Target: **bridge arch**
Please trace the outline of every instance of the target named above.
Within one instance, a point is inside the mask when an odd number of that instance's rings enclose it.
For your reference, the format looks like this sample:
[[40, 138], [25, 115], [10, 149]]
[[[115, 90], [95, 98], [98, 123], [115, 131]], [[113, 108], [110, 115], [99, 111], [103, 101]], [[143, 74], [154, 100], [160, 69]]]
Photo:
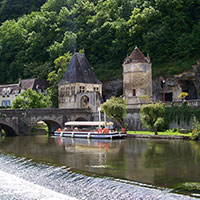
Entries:
[[18, 135], [14, 129], [9, 125], [4, 123], [0, 123], [0, 131], [3, 130], [4, 130], [4, 131], [7, 137], [8, 136], [17, 136]]
[[75, 119], [75, 121], [89, 121], [83, 117], [78, 117], [80, 118]]
[[48, 127], [48, 132], [51, 133], [52, 133], [59, 128], [61, 128], [61, 126], [57, 121], [46, 119], [42, 119], [38, 120], [33, 124], [31, 129], [35, 127], [33, 126], [36, 126], [38, 122], [40, 122], [41, 121], [46, 123]]

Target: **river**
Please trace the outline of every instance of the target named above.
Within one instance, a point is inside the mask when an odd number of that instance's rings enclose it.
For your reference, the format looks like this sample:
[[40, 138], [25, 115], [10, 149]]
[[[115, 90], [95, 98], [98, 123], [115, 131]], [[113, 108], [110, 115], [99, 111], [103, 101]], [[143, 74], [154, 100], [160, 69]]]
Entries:
[[174, 185], [187, 182], [200, 182], [200, 146], [199, 142], [179, 140], [156, 140], [128, 138], [121, 140], [95, 140], [49, 137], [44, 135], [41, 136], [6, 137], [0, 139], [0, 200], [53, 200], [76, 199], [99, 200], [104, 199], [108, 200], [137, 199], [143, 200], [178, 199], [184, 200], [200, 198], [200, 194], [196, 192], [191, 192], [187, 193], [174, 189]]

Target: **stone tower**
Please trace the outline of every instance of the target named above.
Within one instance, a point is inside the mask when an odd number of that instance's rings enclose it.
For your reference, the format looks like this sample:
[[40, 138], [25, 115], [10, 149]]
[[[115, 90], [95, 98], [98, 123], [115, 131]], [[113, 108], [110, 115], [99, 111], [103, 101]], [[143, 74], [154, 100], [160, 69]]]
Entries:
[[87, 59], [83, 53], [75, 53], [73, 56], [72, 60], [67, 69], [63, 78], [60, 82], [58, 86], [59, 90], [59, 108], [89, 108], [93, 110], [95, 112], [102, 102], [102, 84], [97, 78], [95, 74], [92, 70]]
[[143, 103], [148, 103], [152, 102], [152, 66], [149, 58], [144, 56], [144, 55], [140, 50], [139, 48], [135, 47], [135, 48], [131, 54], [125, 60], [123, 64], [123, 89], [124, 97], [126, 98], [127, 102], [127, 108], [131, 108], [138, 107]]

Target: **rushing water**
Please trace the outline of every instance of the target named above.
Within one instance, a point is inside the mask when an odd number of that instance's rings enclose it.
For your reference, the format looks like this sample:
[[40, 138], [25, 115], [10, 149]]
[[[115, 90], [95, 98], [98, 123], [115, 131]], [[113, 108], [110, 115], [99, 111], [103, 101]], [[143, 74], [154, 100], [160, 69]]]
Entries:
[[44, 136], [11, 137], [3, 138], [0, 144], [0, 199], [7, 200], [32, 200], [43, 199], [47, 200], [78, 199], [98, 200], [105, 199], [116, 200], [125, 199], [150, 199], [154, 200], [161, 199], [197, 199], [194, 197], [200, 197], [198, 194], [189, 194], [189, 196], [174, 193], [173, 185], [186, 182], [199, 182], [200, 172], [200, 144], [192, 141], [172, 140], [158, 140], [138, 139], [128, 138], [124, 140], [96, 140], [61, 138], [55, 138]]

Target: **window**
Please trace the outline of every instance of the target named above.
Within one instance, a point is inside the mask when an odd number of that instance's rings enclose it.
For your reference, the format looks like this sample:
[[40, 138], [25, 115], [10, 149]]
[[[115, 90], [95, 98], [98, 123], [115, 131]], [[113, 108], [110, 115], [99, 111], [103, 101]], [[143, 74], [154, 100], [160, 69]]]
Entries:
[[2, 100], [2, 107], [10, 107], [11, 105], [11, 104], [10, 100]]
[[66, 87], [66, 96], [69, 96], [70, 94], [70, 87]]
[[60, 97], [63, 97], [64, 95], [64, 88], [61, 88], [60, 91]]
[[80, 93], [84, 93], [85, 91], [85, 87], [84, 86], [80, 86], [79, 89]]
[[74, 95], [75, 93], [75, 86], [72, 86], [71, 89], [71, 95]]
[[135, 95], [136, 97], [136, 89], [133, 89], [132, 93], [134, 97]]
[[39, 89], [37, 91], [40, 95], [42, 91], [43, 90]]
[[94, 91], [99, 91], [99, 87], [94, 87]]

